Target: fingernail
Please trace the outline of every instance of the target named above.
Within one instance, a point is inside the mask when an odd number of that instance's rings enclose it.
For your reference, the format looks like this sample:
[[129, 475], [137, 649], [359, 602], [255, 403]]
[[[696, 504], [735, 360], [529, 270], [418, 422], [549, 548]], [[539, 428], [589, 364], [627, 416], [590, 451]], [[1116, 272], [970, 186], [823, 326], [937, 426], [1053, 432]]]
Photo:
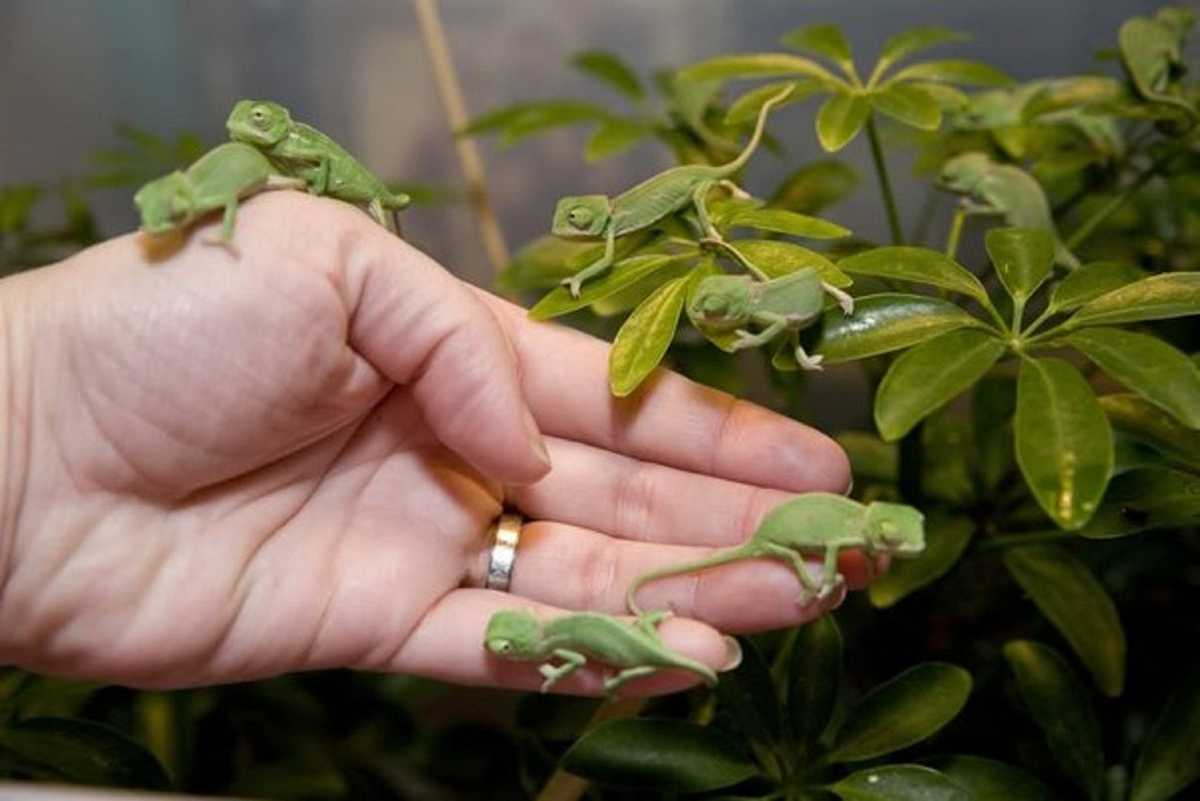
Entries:
[[731, 636], [724, 636], [724, 640], [726, 647], [726, 659], [722, 666], [718, 668], [718, 672], [722, 673], [731, 671], [740, 666], [743, 658], [743, 651], [737, 639]]

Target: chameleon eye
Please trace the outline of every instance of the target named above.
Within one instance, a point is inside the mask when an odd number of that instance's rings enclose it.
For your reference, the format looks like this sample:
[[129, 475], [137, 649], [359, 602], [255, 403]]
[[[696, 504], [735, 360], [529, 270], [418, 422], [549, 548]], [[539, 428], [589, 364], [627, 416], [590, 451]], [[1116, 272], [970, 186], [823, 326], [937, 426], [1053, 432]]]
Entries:
[[591, 211], [585, 208], [574, 208], [569, 211], [566, 216], [569, 224], [577, 228], [585, 228], [591, 223], [594, 216]]

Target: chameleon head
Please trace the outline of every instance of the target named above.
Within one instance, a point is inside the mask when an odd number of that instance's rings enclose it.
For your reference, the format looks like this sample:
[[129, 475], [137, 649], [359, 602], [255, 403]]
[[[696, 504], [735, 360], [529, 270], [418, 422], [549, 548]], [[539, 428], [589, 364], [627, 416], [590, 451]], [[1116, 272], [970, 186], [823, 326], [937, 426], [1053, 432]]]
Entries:
[[987, 172], [991, 163], [986, 154], [978, 152], [967, 152], [951, 158], [944, 163], [941, 169], [938, 182], [944, 188], [956, 191], [970, 191]]
[[153, 235], [168, 233], [187, 220], [192, 211], [189, 195], [188, 181], [182, 172], [176, 171], [146, 184], [134, 195], [134, 201], [139, 213], [142, 230]]
[[291, 125], [291, 118], [287, 109], [277, 103], [265, 101], [241, 100], [236, 103], [226, 123], [227, 129], [233, 139], [259, 146], [272, 146], [283, 140], [286, 136]]
[[493, 614], [489, 621], [485, 634], [485, 646], [488, 651], [499, 656], [516, 657], [528, 652], [538, 636], [538, 624], [536, 619], [529, 613], [512, 610], [503, 610]]
[[720, 327], [725, 324], [734, 327], [742, 325], [750, 315], [752, 279], [747, 276], [714, 275], [704, 278], [699, 284], [688, 306], [689, 317], [697, 323], [710, 327]]
[[886, 552], [897, 557], [915, 557], [923, 551], [925, 546], [924, 517], [921, 512], [913, 507], [903, 504], [883, 502], [871, 502], [867, 509], [867, 533], [869, 550], [876, 552]]
[[552, 233], [556, 236], [567, 238], [598, 238], [603, 235], [609, 219], [609, 199], [603, 195], [568, 196], [560, 199], [557, 205], [552, 225]]

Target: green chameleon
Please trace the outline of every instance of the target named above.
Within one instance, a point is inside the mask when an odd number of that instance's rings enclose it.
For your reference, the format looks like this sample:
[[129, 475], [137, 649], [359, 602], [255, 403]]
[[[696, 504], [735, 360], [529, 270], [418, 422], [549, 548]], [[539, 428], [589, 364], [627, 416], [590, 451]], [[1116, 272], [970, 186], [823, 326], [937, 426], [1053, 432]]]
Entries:
[[545, 680], [541, 688], [544, 693], [556, 683], [584, 666], [590, 657], [617, 669], [606, 676], [604, 686], [606, 693], [612, 696], [628, 681], [650, 674], [661, 668], [681, 668], [697, 674], [710, 686], [717, 684], [716, 672], [706, 666], [675, 653], [666, 647], [655, 626], [671, 613], [659, 611], [640, 616], [637, 621], [629, 622], [613, 616], [594, 612], [578, 612], [541, 622], [527, 611], [503, 610], [491, 616], [485, 634], [485, 648], [493, 654], [511, 660], [542, 661], [539, 671]]
[[236, 103], [226, 123], [227, 130], [234, 141], [243, 142], [261, 149], [282, 172], [304, 180], [312, 194], [324, 195], [352, 203], [366, 203], [373, 217], [390, 232], [398, 232], [394, 214], [410, 205], [410, 198], [404, 194], [391, 192], [385, 184], [335, 141], [312, 126], [293, 120], [288, 110], [278, 103], [267, 101], [240, 100]]
[[740, 155], [723, 165], [694, 164], [677, 166], [649, 178], [613, 198], [603, 195], [568, 196], [558, 201], [552, 224], [553, 235], [569, 239], [603, 240], [606, 248], [600, 259], [562, 281], [577, 298], [583, 282], [607, 270], [612, 265], [616, 238], [647, 228], [690, 205], [695, 208], [704, 236], [713, 241], [722, 241], [708, 215], [706, 199], [709, 192], [743, 168], [760, 142], [764, 131], [766, 118], [771, 108], [786, 99], [793, 92], [790, 86], [766, 101], [762, 106], [752, 136]]
[[239, 200], [261, 191], [282, 188], [304, 188], [304, 181], [279, 174], [263, 154], [251, 146], [240, 143], [224, 143], [205, 153], [184, 171], [178, 170], [147, 183], [136, 192], [133, 201], [139, 212], [142, 230], [152, 235], [162, 235], [181, 230], [200, 218], [219, 209], [224, 209], [219, 241], [227, 246], [231, 244]]
[[[822, 315], [825, 292], [832, 295], [847, 315], [853, 313], [853, 297], [821, 280], [820, 272], [814, 268], [804, 268], [768, 281], [760, 281], [746, 275], [712, 275], [701, 280], [689, 303], [688, 314], [697, 326], [705, 330], [718, 332], [735, 331], [737, 337], [728, 348], [733, 351], [765, 344], [786, 330], [793, 336], [796, 361], [805, 369], [812, 370], [820, 369], [821, 355], [809, 356], [799, 342], [798, 331]], [[754, 333], [744, 328], [748, 323], [763, 326], [760, 332]]]
[[[627, 589], [627, 606], [636, 615], [643, 614], [636, 602], [636, 594], [645, 584], [670, 576], [702, 570], [734, 562], [764, 557], [788, 561], [794, 569], [802, 587], [798, 603], [805, 603], [811, 598], [824, 599], [844, 581], [837, 569], [837, 558], [842, 549], [859, 549], [868, 559], [884, 552], [901, 558], [919, 555], [925, 545], [922, 513], [910, 506], [886, 502], [872, 502], [865, 505], [843, 496], [826, 493], [809, 493], [794, 497], [770, 511], [748, 541], [742, 544], [721, 550], [709, 557], [651, 571], [636, 578]], [[811, 577], [801, 553], [822, 553], [824, 558], [820, 580]]]
[[1000, 214], [1008, 224], [1017, 227], [1045, 230], [1055, 235], [1055, 260], [1069, 269], [1076, 269], [1080, 262], [1066, 247], [1058, 235], [1046, 196], [1037, 180], [1019, 167], [993, 162], [985, 153], [969, 152], [950, 158], [942, 167], [938, 182], [943, 188], [964, 195], [962, 203], [970, 213]]

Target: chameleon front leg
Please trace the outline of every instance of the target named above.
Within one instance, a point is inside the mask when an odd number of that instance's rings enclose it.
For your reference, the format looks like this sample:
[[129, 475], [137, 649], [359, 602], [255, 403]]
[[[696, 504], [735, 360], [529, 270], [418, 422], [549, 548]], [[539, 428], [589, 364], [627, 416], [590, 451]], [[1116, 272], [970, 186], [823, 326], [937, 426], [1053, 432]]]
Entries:
[[541, 692], [546, 692], [559, 681], [575, 672], [586, 664], [586, 657], [579, 652], [563, 648], [556, 648], [551, 655], [564, 661], [560, 665], [555, 665], [548, 661], [539, 666], [539, 672], [545, 679], [541, 687]]
[[563, 280], [562, 284], [567, 286], [572, 297], [579, 298], [582, 283], [587, 280], [606, 271], [611, 266], [615, 252], [615, 233], [614, 228], [610, 222], [606, 232], [604, 254], [600, 259]]
[[[795, 549], [765, 541], [762, 545], [763, 555], [781, 559], [791, 563], [801, 587], [801, 592], [797, 599], [797, 603], [802, 605], [814, 599], [823, 600], [841, 584], [841, 576], [836, 571], [837, 546], [830, 546], [826, 553], [822, 576], [819, 581], [813, 578], [805, 561]], [[830, 551], [832, 551], [833, 579], [827, 578]]]
[[793, 343], [794, 357], [799, 365], [804, 369], [813, 371], [822, 370], [823, 355], [811, 355], [807, 353], [800, 341], [799, 332], [793, 332]]
[[757, 334], [745, 329], [737, 329], [736, 334], [737, 338], [731, 347], [736, 350], [763, 345], [773, 339], [786, 328], [788, 322], [785, 315], [770, 313], [758, 313], [753, 318], [754, 322], [765, 324], [764, 328]]
[[368, 205], [370, 215], [383, 227], [392, 234], [399, 235], [398, 227], [396, 221], [396, 216], [383, 207], [382, 201], [378, 198], [372, 198]]
[[835, 299], [844, 314], [849, 315], [853, 313], [854, 307], [854, 300], [852, 296], [827, 282], [822, 281], [821, 286], [824, 291]]

